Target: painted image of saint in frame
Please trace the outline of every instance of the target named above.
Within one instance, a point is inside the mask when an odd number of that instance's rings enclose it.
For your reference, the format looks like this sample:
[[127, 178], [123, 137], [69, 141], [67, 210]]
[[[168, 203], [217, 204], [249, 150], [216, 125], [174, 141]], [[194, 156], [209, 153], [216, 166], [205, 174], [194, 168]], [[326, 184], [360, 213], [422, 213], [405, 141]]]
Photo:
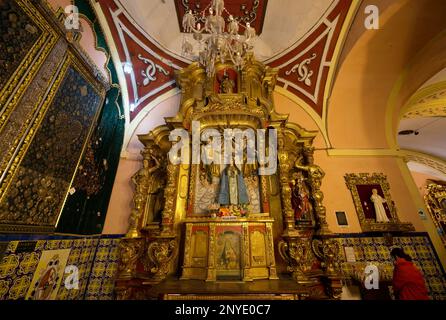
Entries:
[[55, 300], [61, 283], [68, 258], [70, 253], [70, 249], [65, 249], [63, 250], [53, 250], [43, 251], [38, 265], [26, 297], [27, 300]]
[[373, 220], [376, 222], [391, 222], [392, 217], [389, 205], [384, 195], [384, 193], [380, 184], [357, 184], [356, 187], [364, 214], [365, 218], [369, 220]]

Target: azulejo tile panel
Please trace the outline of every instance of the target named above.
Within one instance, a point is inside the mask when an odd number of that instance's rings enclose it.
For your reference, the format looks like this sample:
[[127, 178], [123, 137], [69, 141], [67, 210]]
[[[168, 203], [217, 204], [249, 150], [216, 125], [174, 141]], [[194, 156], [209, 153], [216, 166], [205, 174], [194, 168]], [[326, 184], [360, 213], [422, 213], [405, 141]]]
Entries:
[[117, 270], [119, 255], [118, 247], [119, 241], [118, 239], [101, 239], [99, 243], [87, 290], [85, 298], [87, 300], [110, 300], [114, 299], [113, 291], [115, 278]]
[[[63, 238], [57, 239], [40, 240], [34, 241], [35, 247], [28, 244], [24, 247], [23, 243], [28, 241], [9, 241], [6, 251], [0, 264], [0, 300], [17, 299], [24, 299], [43, 251], [48, 250], [70, 249], [67, 265], [77, 266], [79, 273], [79, 289], [67, 289], [64, 284], [69, 274], [64, 275], [56, 299], [61, 300], [111, 300], [115, 298], [113, 292], [119, 257], [119, 237], [107, 238], [100, 237], [84, 238]], [[395, 237], [393, 246], [401, 246], [411, 255], [416, 265], [424, 274], [430, 293], [431, 298], [435, 300], [446, 300], [446, 279], [439, 260], [435, 253], [427, 234], [415, 234], [410, 236]], [[343, 247], [354, 247], [356, 261], [363, 264], [372, 263], [378, 264], [386, 274], [391, 276], [393, 268], [389, 253], [392, 247], [386, 246], [383, 237], [346, 236], [336, 238]], [[345, 261], [345, 255], [341, 254], [342, 270], [345, 275], [351, 275], [354, 271], [353, 266]]]
[[[444, 271], [427, 234], [414, 233], [413, 235], [394, 237], [392, 246], [385, 245], [385, 239], [381, 237], [354, 236], [337, 239], [343, 247], [353, 247], [355, 251], [355, 256], [357, 264], [365, 264], [371, 263], [379, 265], [387, 276], [391, 276], [393, 272], [393, 264], [390, 256], [390, 252], [393, 247], [402, 247], [413, 259], [415, 264], [424, 275], [431, 299], [436, 300], [446, 300], [446, 277]], [[354, 270], [353, 264], [346, 262], [345, 253], [342, 257], [342, 269], [345, 276], [352, 276]]]
[[71, 249], [66, 266], [75, 266], [78, 270], [79, 282], [78, 289], [68, 289], [65, 285], [67, 278], [72, 273], [65, 273], [56, 297], [57, 300], [81, 300], [85, 299], [100, 300], [113, 300], [114, 279], [117, 271], [119, 238], [103, 238], [102, 237], [62, 239], [53, 239], [32, 241], [31, 246], [27, 245], [26, 250], [22, 252], [18, 250], [25, 241], [10, 241], [0, 264], [0, 300], [21, 300], [25, 298], [29, 288], [43, 251], [50, 250]]

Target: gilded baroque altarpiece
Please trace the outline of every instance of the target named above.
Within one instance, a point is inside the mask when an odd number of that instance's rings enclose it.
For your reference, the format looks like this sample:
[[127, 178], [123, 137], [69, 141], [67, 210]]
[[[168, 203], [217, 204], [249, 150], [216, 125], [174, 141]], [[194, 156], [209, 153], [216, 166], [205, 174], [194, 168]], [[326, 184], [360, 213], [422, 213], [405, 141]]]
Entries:
[[[129, 231], [120, 243], [121, 257], [116, 285], [117, 299], [150, 299], [162, 283], [180, 281], [186, 286], [190, 281], [216, 282], [234, 281], [245, 283], [261, 280], [273, 283], [283, 276], [301, 293], [295, 297], [339, 298], [341, 290], [339, 271], [339, 244], [328, 237], [331, 233], [326, 222], [323, 194], [320, 189], [324, 173], [314, 162], [312, 144], [316, 134], [287, 121], [288, 116], [276, 113], [272, 95], [276, 82], [278, 70], [267, 67], [248, 54], [242, 71], [236, 70], [230, 62], [218, 62], [214, 77], [207, 77], [204, 68], [195, 62], [176, 73], [176, 80], [182, 94], [180, 109], [176, 117], [166, 118], [166, 124], [138, 137], [143, 145], [143, 168], [132, 177], [136, 189], [133, 200], [134, 204], [129, 221]], [[260, 162], [249, 164], [243, 160], [243, 164], [236, 168], [232, 165], [180, 164], [176, 165], [169, 161], [168, 154], [172, 147], [169, 135], [173, 129], [185, 129], [190, 135], [196, 121], [200, 130], [212, 129], [220, 133], [225, 129], [275, 129], [277, 134], [277, 169], [272, 175], [259, 175]], [[225, 183], [234, 177], [240, 180], [225, 189]], [[233, 188], [238, 188], [238, 199], [232, 192]], [[224, 199], [228, 192], [231, 204]], [[202, 138], [200, 144], [210, 143]]]

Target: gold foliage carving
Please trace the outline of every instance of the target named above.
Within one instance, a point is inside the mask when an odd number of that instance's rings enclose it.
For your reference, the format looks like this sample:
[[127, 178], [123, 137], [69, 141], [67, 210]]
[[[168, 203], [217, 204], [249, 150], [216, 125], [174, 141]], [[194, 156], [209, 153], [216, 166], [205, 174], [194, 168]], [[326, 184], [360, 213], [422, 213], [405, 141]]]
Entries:
[[175, 259], [178, 253], [178, 246], [177, 242], [174, 237], [164, 236], [159, 236], [152, 242], [148, 245], [147, 252], [147, 256], [146, 260], [145, 267], [153, 276], [154, 280], [162, 280], [166, 277], [169, 272], [170, 264], [173, 259]]

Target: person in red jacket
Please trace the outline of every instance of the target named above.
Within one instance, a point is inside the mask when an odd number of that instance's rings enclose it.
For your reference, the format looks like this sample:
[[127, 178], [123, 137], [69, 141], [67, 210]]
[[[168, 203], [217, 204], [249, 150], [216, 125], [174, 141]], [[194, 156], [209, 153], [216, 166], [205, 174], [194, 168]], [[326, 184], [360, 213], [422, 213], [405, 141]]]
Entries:
[[393, 289], [396, 300], [429, 300], [428, 292], [423, 275], [412, 262], [412, 260], [410, 256], [404, 252], [403, 248], [394, 248], [391, 252], [391, 256], [394, 260]]

